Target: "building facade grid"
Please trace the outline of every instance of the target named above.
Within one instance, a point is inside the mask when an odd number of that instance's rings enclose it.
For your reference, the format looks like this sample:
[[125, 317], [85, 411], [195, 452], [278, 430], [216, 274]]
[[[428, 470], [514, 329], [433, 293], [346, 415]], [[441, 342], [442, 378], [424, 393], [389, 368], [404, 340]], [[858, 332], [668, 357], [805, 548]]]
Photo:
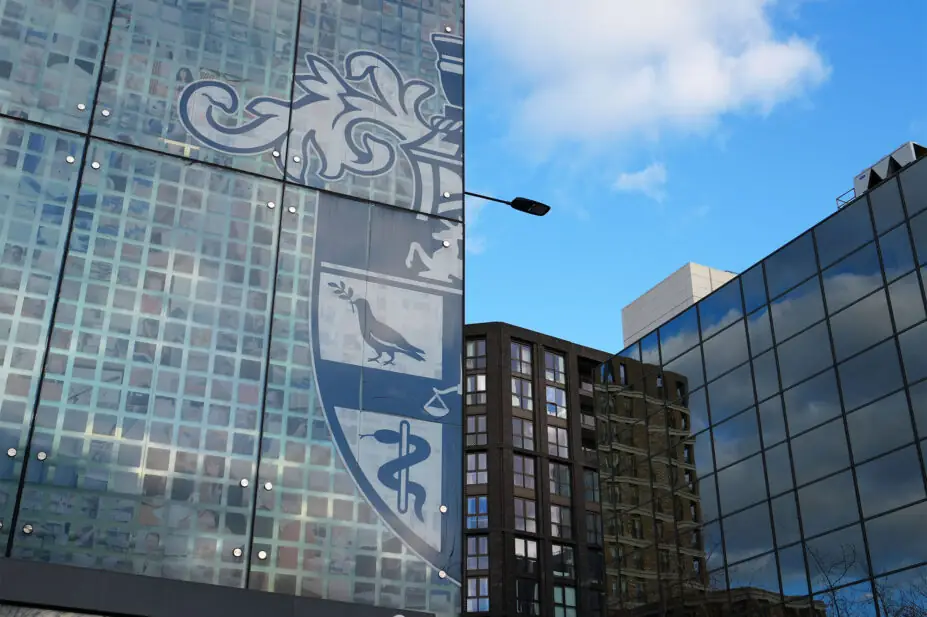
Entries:
[[[724, 611], [750, 600], [767, 610], [856, 615], [921, 614], [927, 605], [927, 549], [918, 530], [927, 510], [927, 480], [923, 456], [927, 426], [924, 283], [927, 238], [927, 163], [923, 159], [864, 195], [600, 367], [596, 384], [599, 421], [648, 392], [663, 402], [618, 435], [617, 443], [628, 444], [660, 427], [645, 449], [651, 483], [642, 523], [660, 520], [661, 497], [656, 470], [675, 460], [681, 461], [674, 484], [676, 546], [662, 549], [646, 539], [631, 555], [609, 553], [610, 609], [648, 614], [668, 607], [689, 615], [695, 606]], [[686, 571], [684, 565], [703, 561], [706, 566]], [[604, 491], [610, 475], [602, 469]], [[671, 551], [669, 560], [657, 550]]]
[[466, 487], [468, 508], [476, 509], [484, 498], [489, 512], [485, 519], [471, 518], [465, 537], [488, 537], [489, 569], [468, 571], [477, 592], [483, 584], [485, 591], [467, 606], [468, 612], [491, 615], [518, 615], [570, 617], [577, 615], [601, 615], [604, 605], [604, 565], [592, 383], [594, 367], [609, 356], [605, 353], [504, 323], [468, 324], [465, 328], [467, 384], [485, 389], [478, 398], [467, 392], [466, 417], [486, 417], [487, 442], [467, 446], [468, 456], [485, 453], [488, 469], [485, 484], [469, 483]]
[[[413, 277], [445, 270], [444, 322], [413, 334], [439, 346], [421, 354], [460, 358], [462, 320], [462, 84], [463, 0], [317, 2], [309, 0], [0, 0], [0, 251], [0, 560], [60, 565], [449, 615], [460, 612], [459, 587], [448, 579], [465, 556], [461, 547], [427, 560], [381, 516], [339, 450], [320, 396], [318, 337], [337, 325], [316, 323], [317, 281], [325, 238], [316, 231], [326, 216], [361, 223], [342, 240], [368, 271], [355, 291], [372, 295], [386, 264], [405, 261], [410, 242], [396, 249], [416, 225], [427, 241], [440, 234], [453, 254], [444, 266], [427, 243], [411, 256]], [[449, 474], [460, 488], [460, 402], [446, 389]], [[324, 133], [324, 90], [363, 128], [338, 125]], [[459, 544], [457, 497], [444, 501], [450, 527], [445, 545]], [[458, 385], [460, 368], [454, 359], [442, 367]], [[369, 342], [342, 340], [342, 345], [369, 353]], [[436, 514], [441, 497], [434, 491], [427, 507]], [[398, 101], [407, 85], [417, 101]], [[374, 370], [364, 365], [363, 379], [375, 382]], [[382, 296], [379, 314], [395, 310]]]

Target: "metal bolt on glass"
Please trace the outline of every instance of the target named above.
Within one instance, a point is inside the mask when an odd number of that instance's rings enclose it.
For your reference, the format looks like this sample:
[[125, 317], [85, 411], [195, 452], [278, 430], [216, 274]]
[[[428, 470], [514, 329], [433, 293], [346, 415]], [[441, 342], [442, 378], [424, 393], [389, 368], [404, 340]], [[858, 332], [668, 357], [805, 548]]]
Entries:
[[444, 191], [443, 196], [445, 199], [450, 198], [451, 195], [450, 192], [445, 192]]
[[439, 510], [442, 514], [447, 513], [448, 509], [449, 508], [445, 505], [441, 505], [439, 509]]
[[86, 106], [84, 103], [80, 103], [77, 105], [77, 109], [80, 111], [84, 111], [86, 110]]
[[445, 32], [447, 33], [451, 33], [453, 30], [451, 26], [445, 26]]
[[270, 491], [273, 489], [273, 485], [272, 483], [268, 481], [267, 483], [266, 481], [263, 487], [265, 491]]
[[280, 152], [276, 150], [275, 149], [272, 153], [272, 156], [275, 158], [279, 158], [280, 156]]
[[268, 556], [267, 552], [262, 550], [258, 552], [258, 559], [261, 560], [266, 560]]
[[288, 211], [289, 213], [294, 214], [297, 212], [297, 208], [293, 206], [289, 206]]
[[105, 117], [109, 117], [111, 114], [110, 110], [106, 109], [104, 109], [101, 111], [101, 115]]
[[447, 575], [445, 571], [444, 570], [440, 570], [438, 573], [439, 578], [443, 578], [442, 579], [446, 578]]
[[40, 461], [45, 461], [47, 458], [47, 453], [45, 452], [38, 452], [37, 455], [37, 459]]
[[66, 160], [67, 163], [72, 164], [74, 163], [76, 159], [75, 158], [74, 156], [68, 155], [65, 160]]
[[25, 524], [22, 529], [23, 533], [27, 535], [31, 534], [32, 533], [34, 528], [31, 524]]
[[271, 209], [275, 208], [276, 206], [275, 202], [271, 201], [267, 202], [267, 207]]
[[100, 169], [101, 165], [99, 162], [95, 161], [94, 161], [91, 163], [91, 167], [96, 170]]
[[249, 480], [246, 478], [242, 478], [239, 483], [241, 487], [248, 487], [249, 485]]
[[7, 451], [7, 453], [8, 457], [12, 457], [16, 456], [17, 452], [18, 451], [14, 448], [9, 448]]
[[0, 529], [3, 529], [3, 521], [0, 521]]
[[234, 557], [238, 558], [242, 556], [243, 552], [242, 548], [238, 547], [237, 547], [233, 549], [232, 553]]
[[301, 162], [301, 157], [297, 155], [293, 157], [293, 161], [297, 163]]

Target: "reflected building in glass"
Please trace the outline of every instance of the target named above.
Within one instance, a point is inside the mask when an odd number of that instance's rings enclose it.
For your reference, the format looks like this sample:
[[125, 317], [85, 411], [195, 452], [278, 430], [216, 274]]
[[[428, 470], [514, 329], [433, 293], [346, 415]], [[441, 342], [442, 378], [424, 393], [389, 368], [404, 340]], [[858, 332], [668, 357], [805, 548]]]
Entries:
[[0, 0], [0, 295], [0, 601], [101, 614], [141, 615], [212, 614], [457, 614], [462, 577], [463, 77], [462, 0], [301, 2], [284, 0]]
[[608, 605], [610, 614], [734, 615], [739, 614], [874, 616], [922, 615], [927, 611], [927, 545], [923, 528], [927, 515], [924, 451], [927, 446], [927, 329], [924, 296], [927, 255], [927, 159], [910, 164], [712, 294], [600, 366], [596, 382], [604, 506], [616, 514], [606, 514]]

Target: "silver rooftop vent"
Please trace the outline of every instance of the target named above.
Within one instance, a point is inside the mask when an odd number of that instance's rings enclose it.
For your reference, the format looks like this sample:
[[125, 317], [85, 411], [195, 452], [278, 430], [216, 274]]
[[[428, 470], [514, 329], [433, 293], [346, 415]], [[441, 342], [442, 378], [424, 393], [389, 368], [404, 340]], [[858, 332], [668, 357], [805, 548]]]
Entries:
[[911, 163], [927, 156], [927, 148], [909, 141], [875, 164], [864, 170], [854, 178], [854, 185], [855, 195], [858, 197], [897, 172], [902, 168]]

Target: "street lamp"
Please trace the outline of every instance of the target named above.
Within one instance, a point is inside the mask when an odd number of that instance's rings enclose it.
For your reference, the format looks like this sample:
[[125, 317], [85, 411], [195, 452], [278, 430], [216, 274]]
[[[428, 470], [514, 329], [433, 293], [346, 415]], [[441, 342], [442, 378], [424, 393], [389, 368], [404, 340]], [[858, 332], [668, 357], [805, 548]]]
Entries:
[[545, 216], [550, 210], [550, 206], [541, 202], [522, 197], [517, 197], [510, 201], [508, 201], [472, 192], [465, 191], [464, 194], [470, 196], [486, 200], [508, 205], [514, 209], [535, 216]]

